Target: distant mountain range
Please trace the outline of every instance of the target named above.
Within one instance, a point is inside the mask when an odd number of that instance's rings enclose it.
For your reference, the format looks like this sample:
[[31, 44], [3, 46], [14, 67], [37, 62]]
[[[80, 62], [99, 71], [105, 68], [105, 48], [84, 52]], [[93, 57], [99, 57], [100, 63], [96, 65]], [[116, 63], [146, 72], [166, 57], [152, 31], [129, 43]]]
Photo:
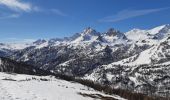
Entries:
[[166, 24], [149, 30], [134, 29], [128, 32], [124, 33], [121, 32], [112, 28], [107, 31], [103, 33], [98, 32], [90, 27], [86, 28], [83, 32], [77, 33], [71, 37], [67, 37], [62, 39], [57, 38], [46, 40], [41, 39], [29, 44], [22, 44], [21, 46], [18, 44], [10, 44], [0, 43], [0, 56], [9, 58], [14, 60], [18, 62], [23, 62], [35, 66], [39, 69], [50, 71], [53, 73], [62, 73], [60, 74], [75, 76], [83, 79], [87, 79], [92, 80], [99, 83], [109, 85], [115, 88], [127, 89], [131, 91], [140, 92], [145, 94], [154, 95], [165, 96], [170, 95], [170, 25]]

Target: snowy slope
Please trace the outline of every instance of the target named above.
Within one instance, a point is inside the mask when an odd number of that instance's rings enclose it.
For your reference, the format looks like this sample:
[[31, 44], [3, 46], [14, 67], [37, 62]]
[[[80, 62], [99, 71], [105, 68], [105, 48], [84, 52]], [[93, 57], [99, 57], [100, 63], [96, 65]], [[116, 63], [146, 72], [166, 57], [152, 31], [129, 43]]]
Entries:
[[[126, 100], [115, 95], [107, 95], [100, 92], [94, 90], [90, 88], [77, 83], [65, 81], [63, 80], [53, 78], [55, 77], [49, 76], [32, 76], [28, 75], [10, 74], [0, 73], [0, 100], [95, 100], [100, 100], [102, 96], [116, 99], [121, 100]], [[96, 95], [96, 98], [92, 98], [87, 96], [80, 95], [82, 94], [91, 95], [95, 97]]]
[[111, 63], [114, 65], [118, 65], [118, 64], [122, 65], [126, 65], [133, 66], [138, 65], [149, 64], [147, 65], [152, 64], [157, 64], [166, 63], [164, 62], [168, 63], [169, 61], [170, 50], [169, 45], [170, 47], [170, 41], [168, 37], [160, 41], [156, 44], [145, 50], [144, 50], [140, 53], [125, 59], [123, 59], [117, 62]]
[[157, 40], [158, 40], [158, 41], [162, 39], [168, 37], [166, 36], [170, 34], [170, 25], [168, 24], [166, 25], [162, 25], [148, 30], [134, 29], [127, 32], [125, 34], [128, 39], [135, 41], [145, 40], [146, 42], [149, 38], [149, 40], [154, 40], [152, 39]]
[[146, 64], [151, 64], [151, 58], [154, 54], [156, 50], [155, 48], [157, 47], [152, 47], [144, 51], [137, 55], [133, 56], [129, 58], [124, 59], [120, 61], [113, 63], [114, 66], [114, 64], [119, 65], [117, 64], [123, 65], [127, 65], [132, 66]]
[[160, 26], [159, 26], [149, 30], [147, 31], [152, 35], [154, 35], [158, 33], [164, 28], [167, 26], [170, 26], [168, 25], [162, 25]]
[[134, 29], [130, 31], [125, 33], [125, 34], [128, 39], [136, 41], [148, 39], [149, 38], [147, 32], [144, 30], [136, 29]]
[[161, 40], [169, 36], [170, 34], [170, 25], [168, 24], [160, 26], [159, 26], [155, 28], [151, 29], [147, 31], [149, 34], [153, 35], [153, 39], [160, 40]]
[[31, 42], [30, 44], [28, 43], [0, 43], [0, 51], [2, 49], [15, 50], [20, 50], [25, 48], [31, 46]]

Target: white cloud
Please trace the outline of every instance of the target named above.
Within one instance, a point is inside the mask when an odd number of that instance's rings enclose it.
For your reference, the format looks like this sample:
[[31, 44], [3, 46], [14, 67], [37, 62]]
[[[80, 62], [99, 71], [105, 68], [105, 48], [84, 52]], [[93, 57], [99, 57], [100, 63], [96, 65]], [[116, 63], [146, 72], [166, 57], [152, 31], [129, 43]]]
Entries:
[[116, 22], [128, 19], [140, 16], [150, 14], [156, 12], [162, 11], [168, 9], [169, 9], [169, 7], [167, 8], [163, 8], [151, 9], [137, 10], [123, 10], [114, 15], [106, 17], [98, 21], [101, 22]]
[[55, 14], [61, 16], [67, 16], [67, 14], [66, 14], [60, 10], [58, 9], [51, 9], [50, 11]]
[[33, 4], [29, 2], [25, 2], [22, 0], [0, 0], [0, 6], [4, 6], [6, 10], [6, 8], [7, 8], [11, 10], [4, 11], [0, 11], [0, 19], [6, 19], [13, 18], [17, 18], [21, 16], [21, 14], [31, 12], [41, 13], [48, 14], [54, 14], [60, 16], [67, 16], [67, 14], [66, 14], [60, 10], [58, 9], [44, 9], [40, 7], [36, 6], [33, 6]]
[[20, 14], [16, 14], [15, 13], [11, 14], [2, 16], [0, 16], [0, 19], [6, 19], [13, 18], [17, 18], [21, 15]]
[[0, 0], [0, 5], [3, 5], [13, 10], [18, 11], [26, 11], [27, 12], [32, 10], [33, 8], [33, 6], [29, 3], [21, 2], [21, 0]]
[[35, 6], [34, 11], [41, 13], [48, 14], [54, 14], [60, 16], [68, 16], [66, 13], [58, 9], [53, 8], [55, 9], [45, 9], [37, 7], [36, 8]]
[[38, 9], [38, 7], [34, 6], [30, 3], [26, 2], [24, 2], [21, 0], [0, 0], [0, 6], [4, 6], [2, 7], [7, 8], [11, 10], [5, 10], [5, 11], [2, 9], [0, 9], [1, 10], [3, 11], [0, 11], [0, 19], [4, 19], [17, 18], [21, 16], [23, 12], [24, 14], [24, 12], [37, 11]]

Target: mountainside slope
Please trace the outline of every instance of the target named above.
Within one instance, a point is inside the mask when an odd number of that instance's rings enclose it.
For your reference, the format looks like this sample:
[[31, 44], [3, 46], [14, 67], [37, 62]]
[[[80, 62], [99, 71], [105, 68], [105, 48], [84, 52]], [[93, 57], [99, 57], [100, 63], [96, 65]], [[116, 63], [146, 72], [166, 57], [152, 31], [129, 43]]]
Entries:
[[[19, 62], [21, 61], [35, 66], [39, 69], [50, 71], [54, 73], [65, 74], [65, 75], [74, 76], [85, 79], [89, 79], [100, 83], [110, 85], [116, 88], [129, 89], [127, 90], [133, 91], [140, 92], [151, 95], [156, 95], [165, 96], [170, 93], [169, 85], [169, 81], [170, 51], [169, 49], [170, 45], [170, 25], [164, 25], [147, 30], [134, 29], [124, 34], [114, 29], [110, 29], [107, 31], [102, 33], [98, 32], [91, 28], [88, 28], [81, 32], [77, 33], [73, 36], [62, 39], [39, 40], [35, 41], [32, 45], [26, 48], [16, 51], [11, 54], [10, 58]], [[155, 88], [153, 90], [149, 88]], [[165, 89], [162, 87], [167, 87]]]
[[0, 72], [4, 72], [15, 73], [21, 74], [36, 75], [49, 75], [50, 73], [46, 71], [36, 68], [31, 65], [27, 65], [27, 64], [21, 62], [17, 62], [9, 59], [7, 58], [0, 57]]

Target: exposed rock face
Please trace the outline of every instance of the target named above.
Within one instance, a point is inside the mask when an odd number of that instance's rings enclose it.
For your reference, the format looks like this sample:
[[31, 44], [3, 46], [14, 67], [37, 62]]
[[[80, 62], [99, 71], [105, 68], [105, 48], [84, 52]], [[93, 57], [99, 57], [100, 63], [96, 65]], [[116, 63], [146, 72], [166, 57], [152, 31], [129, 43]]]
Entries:
[[23, 63], [19, 62], [21, 63], [5, 58], [0, 58], [0, 72], [4, 72], [15, 73], [21, 74], [36, 75], [50, 75], [50, 73], [46, 71], [36, 68], [30, 65], [24, 64], [26, 63]]

